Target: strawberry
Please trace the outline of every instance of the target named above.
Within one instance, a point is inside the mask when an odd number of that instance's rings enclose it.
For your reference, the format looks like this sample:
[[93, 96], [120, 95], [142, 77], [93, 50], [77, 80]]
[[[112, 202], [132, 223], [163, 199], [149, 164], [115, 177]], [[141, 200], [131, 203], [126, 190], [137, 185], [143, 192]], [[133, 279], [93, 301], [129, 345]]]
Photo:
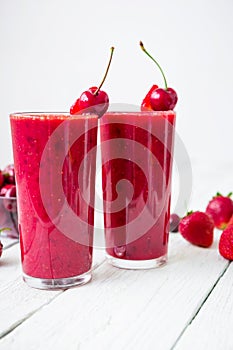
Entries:
[[189, 212], [180, 222], [179, 226], [179, 230], [181, 234], [186, 240], [195, 245], [208, 248], [212, 245], [213, 239], [214, 222], [206, 213], [198, 211], [195, 212]]
[[230, 197], [233, 193], [229, 193], [228, 196], [223, 196], [219, 193], [218, 192], [214, 198], [210, 201], [206, 209], [206, 213], [213, 219], [214, 223], [217, 228], [222, 230], [225, 229], [230, 219], [233, 214], [233, 202]]
[[0, 257], [1, 257], [3, 249], [3, 246], [0, 240]]
[[230, 225], [222, 232], [219, 243], [219, 251], [221, 255], [225, 258], [229, 260], [233, 260], [233, 226], [231, 225]]
[[158, 86], [156, 85], [152, 85], [151, 89], [149, 91], [143, 100], [141, 106], [141, 110], [143, 111], [147, 111], [151, 110], [152, 112], [151, 103], [150, 105], [150, 100], [152, 92], [158, 88]]
[[225, 258], [229, 260], [233, 260], [233, 215], [232, 215], [227, 225], [227, 228], [224, 230], [223, 231], [220, 237], [219, 246], [219, 251], [221, 255]]

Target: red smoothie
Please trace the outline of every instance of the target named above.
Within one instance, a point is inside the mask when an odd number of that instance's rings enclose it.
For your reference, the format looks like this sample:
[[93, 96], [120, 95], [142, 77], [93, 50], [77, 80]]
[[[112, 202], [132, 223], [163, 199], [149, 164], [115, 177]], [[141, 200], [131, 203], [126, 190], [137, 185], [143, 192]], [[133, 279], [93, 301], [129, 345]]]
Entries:
[[[97, 116], [93, 115], [85, 116], [72, 116], [60, 113], [49, 113], [45, 114], [37, 113], [18, 113], [10, 116], [18, 198], [19, 223], [22, 263], [24, 276], [58, 281], [58, 287], [60, 279], [67, 279], [87, 273], [91, 269], [94, 216], [94, 206], [96, 155], [95, 148], [97, 140]], [[70, 233], [74, 228], [67, 218], [67, 208], [83, 223], [82, 232]], [[89, 151], [91, 155], [85, 158]]]
[[[114, 258], [113, 264], [123, 267], [128, 267], [116, 262], [118, 259], [142, 261], [161, 258], [159, 264], [165, 262], [167, 251], [169, 226], [170, 206], [171, 178], [175, 120], [175, 114], [172, 110], [165, 112], [132, 112], [128, 113], [114, 112], [105, 114], [101, 119], [102, 177], [106, 247], [108, 256]], [[140, 265], [135, 267], [140, 269]]]

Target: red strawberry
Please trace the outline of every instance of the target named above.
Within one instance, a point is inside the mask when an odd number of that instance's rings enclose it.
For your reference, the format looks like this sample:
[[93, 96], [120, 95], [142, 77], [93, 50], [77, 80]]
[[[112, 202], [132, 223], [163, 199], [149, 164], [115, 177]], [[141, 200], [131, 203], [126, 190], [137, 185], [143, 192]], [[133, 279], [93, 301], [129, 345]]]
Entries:
[[151, 110], [152, 112], [152, 106], [151, 108], [150, 100], [152, 92], [158, 88], [158, 86], [157, 85], [153, 85], [143, 100], [141, 106], [141, 110], [143, 111], [147, 111]]
[[0, 258], [2, 256], [3, 246], [0, 240]]
[[214, 223], [217, 228], [222, 230], [225, 229], [230, 219], [233, 214], [233, 202], [230, 197], [232, 193], [229, 193], [227, 197], [223, 196], [219, 193], [218, 192], [214, 198], [210, 201], [206, 209], [206, 213], [213, 219]]
[[222, 233], [220, 238], [219, 245], [219, 251], [221, 255], [225, 258], [229, 260], [233, 260], [233, 226], [228, 226]]
[[179, 230], [181, 234], [186, 240], [195, 245], [208, 248], [212, 245], [213, 239], [214, 222], [206, 213], [198, 211], [194, 212], [189, 212], [186, 217], [181, 220], [179, 226]]

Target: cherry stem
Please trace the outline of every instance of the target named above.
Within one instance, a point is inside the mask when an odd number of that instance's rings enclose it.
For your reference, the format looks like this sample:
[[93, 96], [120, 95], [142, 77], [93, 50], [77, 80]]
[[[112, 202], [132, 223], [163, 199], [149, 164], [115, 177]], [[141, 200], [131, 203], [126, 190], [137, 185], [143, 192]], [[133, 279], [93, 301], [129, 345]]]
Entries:
[[143, 44], [141, 40], [140, 43], [140, 45], [141, 49], [145, 52], [148, 57], [152, 59], [155, 64], [156, 62], [156, 66], [157, 65], [159, 69], [162, 74], [164, 81], [165, 85], [165, 89], [166, 91], [168, 87], [167, 85], [167, 81], [163, 71], [161, 67], [157, 61], [148, 53]]
[[114, 49], [114, 47], [110, 47], [112, 48], [109, 50], [111, 50], [109, 62], [104, 76], [99, 86], [95, 92], [94, 91], [94, 95], [98, 95], [98, 93], [104, 83], [108, 73], [111, 63], [113, 55]]

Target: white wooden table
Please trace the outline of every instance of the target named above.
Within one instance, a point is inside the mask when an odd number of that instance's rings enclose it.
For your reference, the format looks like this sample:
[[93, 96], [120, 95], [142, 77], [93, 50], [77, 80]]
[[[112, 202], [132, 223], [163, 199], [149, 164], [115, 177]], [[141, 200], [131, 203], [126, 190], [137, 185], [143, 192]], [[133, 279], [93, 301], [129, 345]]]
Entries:
[[[19, 243], [4, 240], [5, 248], [0, 263], [0, 350], [27, 349], [118, 349], [163, 350], [170, 349], [181, 350], [194, 349], [229, 350], [233, 348], [233, 265], [219, 255], [217, 247], [220, 232], [216, 231], [214, 245], [208, 249], [193, 246], [187, 242], [178, 234], [170, 234], [169, 261], [167, 265], [161, 268], [144, 271], [131, 271], [114, 268], [106, 263], [103, 251], [94, 251], [93, 279], [89, 284], [64, 291], [43, 291], [30, 288], [22, 281], [19, 254]], [[192, 209], [201, 209], [201, 202], [205, 203], [210, 194], [219, 189], [215, 187], [214, 176], [207, 182], [215, 188], [206, 187], [207, 181], [203, 181], [202, 186], [195, 188], [197, 195], [192, 203], [197, 205]], [[231, 179], [225, 179], [224, 190], [228, 191]], [[205, 179], [205, 174], [199, 171], [196, 180]]]
[[110, 266], [105, 261], [103, 251], [95, 251], [93, 278], [92, 282], [84, 286], [62, 291], [49, 292], [32, 289], [22, 281], [19, 259], [19, 243], [4, 250], [0, 265], [0, 349], [36, 349], [174, 349], [233, 349], [233, 338], [232, 334], [233, 320], [233, 265], [220, 257], [217, 251], [217, 246], [218, 233], [216, 233], [216, 241], [211, 249], [200, 248], [192, 246], [176, 234], [171, 235], [170, 244], [169, 264], [156, 270], [138, 271], [121, 270]]

